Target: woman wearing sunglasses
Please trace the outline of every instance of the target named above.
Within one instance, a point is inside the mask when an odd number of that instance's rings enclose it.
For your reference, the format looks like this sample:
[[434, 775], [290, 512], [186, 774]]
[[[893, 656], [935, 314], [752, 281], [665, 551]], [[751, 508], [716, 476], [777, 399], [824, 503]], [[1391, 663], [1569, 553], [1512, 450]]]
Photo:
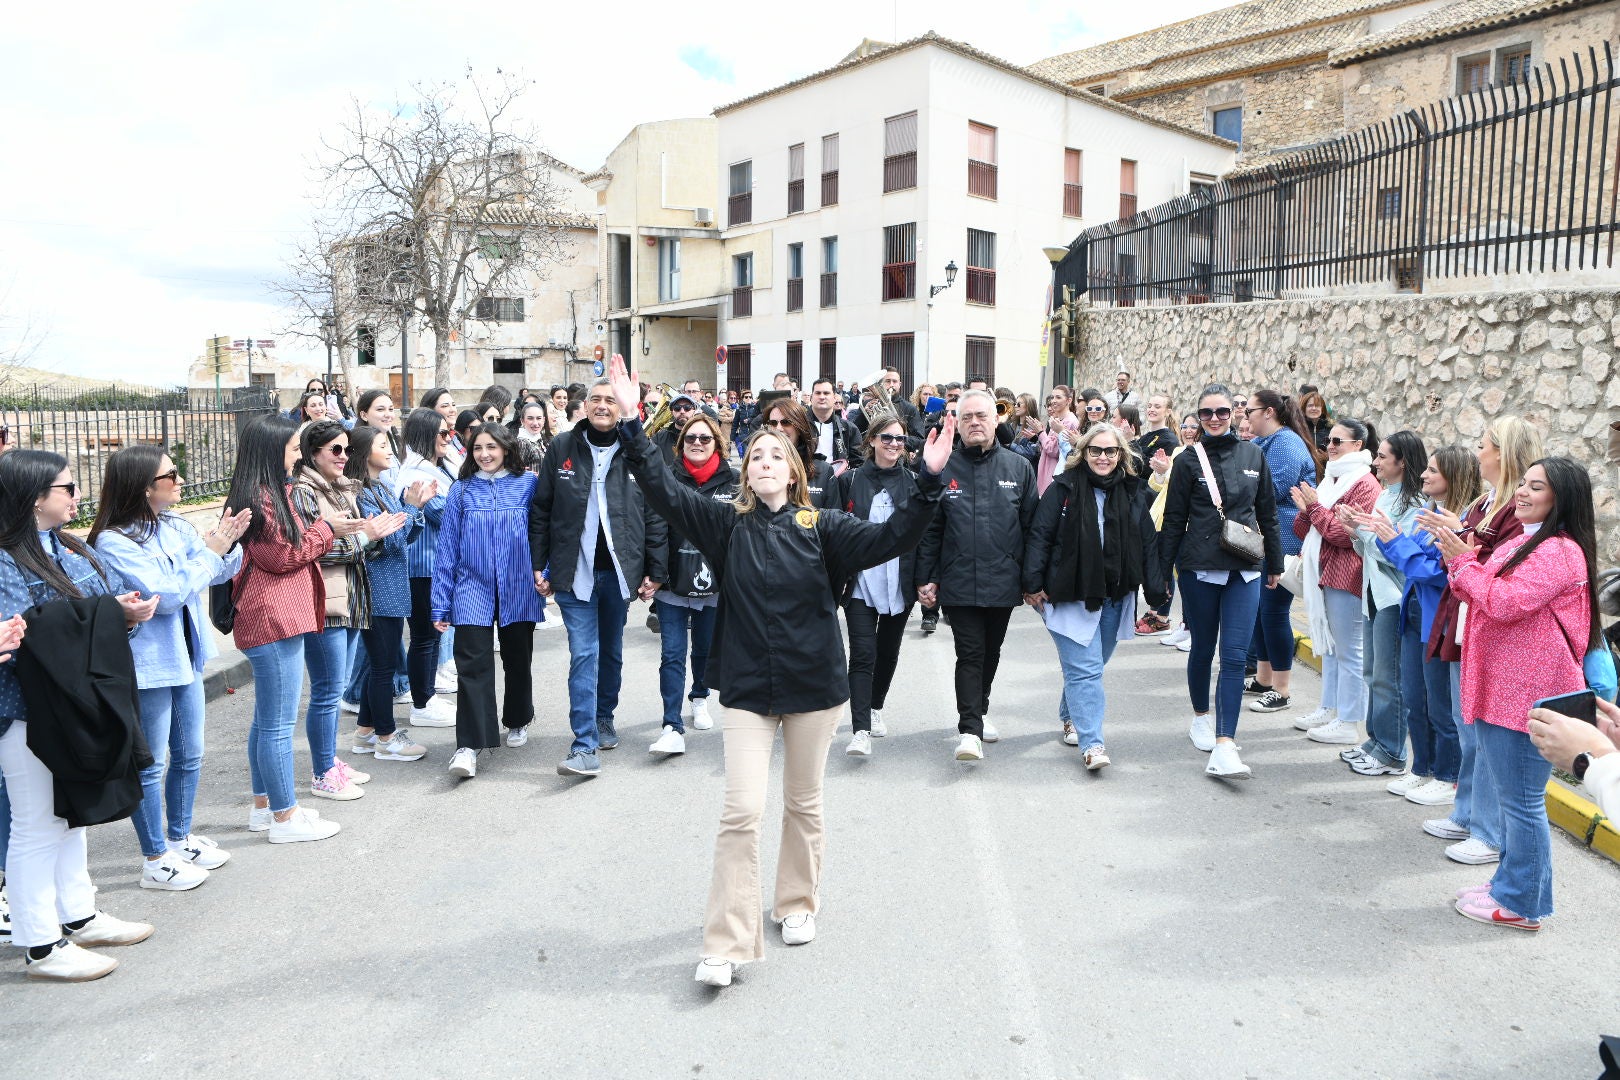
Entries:
[[417, 727], [452, 727], [455, 723], [455, 709], [435, 694], [455, 692], [456, 674], [453, 659], [441, 663], [441, 634], [434, 624], [431, 609], [432, 580], [440, 529], [447, 497], [459, 467], [449, 449], [454, 437], [450, 422], [441, 412], [417, 409], [407, 418], [404, 432], [407, 455], [394, 477], [394, 493], [402, 497], [416, 483], [433, 484], [433, 494], [421, 505], [423, 525], [410, 534], [406, 552], [407, 572], [411, 603], [407, 622], [410, 638], [407, 660], [408, 681], [411, 695], [410, 724]]
[[356, 642], [370, 620], [369, 584], [362, 563], [367, 556], [366, 548], [401, 529], [409, 520], [403, 512], [362, 519], [356, 501], [359, 485], [344, 475], [349, 453], [349, 433], [334, 421], [323, 421], [305, 426], [300, 437], [300, 458], [295, 464], [291, 499], [305, 521], [360, 521], [360, 529], [350, 536], [338, 536], [328, 551], [319, 558], [323, 587], [322, 629], [305, 635], [305, 662], [311, 679], [306, 726], [313, 764], [312, 796], [343, 801], [359, 799], [370, 776], [353, 769], [336, 755], [338, 699], [347, 678], [351, 638]]
[[[710, 730], [714, 725], [708, 711], [709, 690], [706, 675], [715, 623], [720, 585], [714, 569], [689, 538], [672, 526], [668, 535], [668, 581], [653, 595], [662, 648], [659, 675], [664, 718], [660, 735], [648, 751], [661, 756], [685, 753], [683, 713], [690, 716], [695, 730]], [[725, 443], [718, 422], [698, 411], [681, 427], [677, 442], [681, 450], [673, 471], [677, 482], [716, 502], [731, 503], [736, 491], [737, 476], [726, 460]], [[692, 687], [685, 689], [689, 653]]]
[[145, 889], [185, 891], [202, 884], [230, 855], [209, 838], [191, 833], [192, 813], [204, 751], [204, 664], [218, 653], [202, 607], [205, 588], [229, 581], [241, 568], [244, 553], [236, 545], [252, 516], [251, 508], [227, 515], [205, 535], [172, 511], [182, 498], [182, 479], [172, 460], [158, 446], [136, 445], [119, 450], [108, 459], [89, 543], [129, 586], [159, 601], [152, 620], [130, 642], [135, 661], [142, 728], [155, 761], [142, 774], [143, 799], [132, 818], [145, 861], [139, 883]]
[[[1160, 539], [1161, 568], [1166, 577], [1172, 569], [1179, 571], [1184, 615], [1192, 636], [1187, 670], [1193, 717], [1188, 735], [1196, 748], [1211, 754], [1205, 773], [1218, 778], [1249, 778], [1252, 770], [1240, 760], [1234, 739], [1241, 709], [1246, 656], [1257, 617], [1261, 587], [1275, 588], [1283, 563], [1274, 492], [1263, 451], [1238, 439], [1233, 427], [1233, 396], [1223, 384], [1210, 384], [1201, 392], [1196, 410], [1201, 429], [1200, 441], [1178, 457], [1171, 469]], [[1223, 541], [1223, 526], [1231, 520], [1261, 534], [1263, 553], [1256, 559], [1229, 549]], [[1214, 721], [1210, 716], [1209, 692], [1211, 665], [1218, 643], [1220, 666]]]
[[[1148, 472], [1147, 482], [1150, 490], [1156, 492], [1151, 509], [1151, 516], [1156, 528], [1162, 528], [1170, 471], [1175, 460], [1187, 449], [1198, 442], [1202, 431], [1196, 414], [1187, 414], [1180, 421], [1175, 448], [1167, 454], [1160, 448], [1147, 460]], [[1160, 639], [1162, 645], [1176, 648], [1185, 653], [1191, 651], [1191, 634], [1184, 619], [1174, 630]], [[1167, 625], [1176, 587], [1176, 577], [1173, 571], [1166, 576], [1166, 601], [1153, 612]], [[1138, 627], [1138, 633], [1149, 633], [1149, 627]], [[1066, 731], [1065, 741], [1073, 744]]]
[[1344, 522], [1351, 513], [1371, 514], [1382, 488], [1371, 470], [1372, 454], [1364, 447], [1377, 436], [1367, 423], [1348, 417], [1335, 422], [1327, 440], [1323, 482], [1319, 489], [1307, 483], [1296, 484], [1289, 493], [1297, 512], [1292, 532], [1303, 541], [1300, 558], [1307, 614], [1313, 647], [1322, 660], [1322, 699], [1318, 710], [1294, 722], [1313, 741], [1357, 747], [1362, 742], [1359, 726], [1365, 715], [1367, 693], [1363, 667], [1363, 562], [1354, 545], [1355, 529]]

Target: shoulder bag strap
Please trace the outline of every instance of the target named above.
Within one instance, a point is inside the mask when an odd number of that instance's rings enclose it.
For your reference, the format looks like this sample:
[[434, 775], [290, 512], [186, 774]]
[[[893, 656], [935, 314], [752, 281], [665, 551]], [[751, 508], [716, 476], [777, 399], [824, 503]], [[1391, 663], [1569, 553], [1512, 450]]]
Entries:
[[1222, 497], [1207, 454], [1201, 443], [1194, 443], [1194, 449], [1199, 461], [1211, 499], [1218, 513], [1225, 519]]

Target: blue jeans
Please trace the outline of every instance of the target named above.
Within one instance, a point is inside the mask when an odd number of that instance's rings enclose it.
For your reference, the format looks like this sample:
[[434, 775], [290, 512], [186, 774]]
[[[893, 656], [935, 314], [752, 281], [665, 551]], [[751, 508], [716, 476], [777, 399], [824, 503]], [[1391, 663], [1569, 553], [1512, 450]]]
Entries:
[[9, 796], [7, 795], [3, 779], [0, 779], [0, 875], [4, 871], [6, 863], [6, 857], [8, 850], [11, 819], [11, 809]]
[[1368, 687], [1367, 738], [1362, 748], [1370, 757], [1385, 765], [1403, 766], [1406, 762], [1407, 722], [1402, 690], [1402, 609], [1398, 604], [1376, 609], [1365, 625], [1362, 675]]
[[1406, 704], [1412, 751], [1411, 765], [1413, 773], [1450, 783], [1457, 782], [1460, 751], [1450, 696], [1450, 665], [1440, 659], [1428, 660], [1419, 602], [1415, 594], [1407, 598], [1407, 616], [1402, 638], [1403, 699]]
[[572, 735], [571, 753], [593, 753], [598, 749], [600, 727], [611, 729], [622, 683], [623, 637], [629, 602], [621, 596], [618, 574], [611, 569], [595, 571], [591, 599], [582, 602], [572, 591], [557, 589], [555, 596], [566, 628], [570, 654], [568, 686]]
[[1189, 693], [1194, 712], [1202, 716], [1210, 711], [1209, 688], [1211, 668], [1218, 644], [1220, 659], [1215, 708], [1217, 738], [1235, 738], [1242, 703], [1246, 656], [1255, 625], [1263, 583], [1261, 578], [1246, 583], [1240, 573], [1231, 572], [1225, 585], [1208, 584], [1191, 572], [1181, 583], [1183, 617], [1192, 636], [1187, 668]]
[[1479, 754], [1479, 724], [1467, 724], [1463, 722], [1460, 700], [1460, 663], [1449, 663], [1453, 717], [1458, 734], [1460, 757], [1456, 797], [1450, 817], [1455, 823], [1469, 830], [1471, 836], [1500, 851], [1502, 841], [1502, 808], [1499, 795], [1485, 773]]
[[1538, 753], [1527, 734], [1484, 722], [1470, 725], [1476, 729], [1483, 777], [1476, 775], [1477, 786], [1491, 785], [1499, 796], [1502, 815], [1501, 858], [1489, 890], [1497, 904], [1520, 916], [1539, 920], [1553, 914], [1550, 833], [1545, 804], [1545, 792], [1552, 766]]
[[1081, 645], [1072, 639], [1055, 632], [1051, 635], [1056, 646], [1063, 679], [1063, 689], [1060, 705], [1060, 719], [1072, 723], [1081, 750], [1104, 745], [1102, 726], [1106, 703], [1103, 676], [1104, 669], [1117, 644], [1120, 620], [1127, 617], [1126, 604], [1134, 605], [1134, 596], [1118, 601], [1105, 601], [1101, 609], [1099, 623], [1089, 645]]
[[708, 698], [709, 692], [705, 678], [717, 611], [717, 606], [694, 609], [671, 603], [655, 596], [655, 609], [659, 620], [661, 644], [660, 689], [663, 706], [663, 724], [685, 733], [681, 714], [681, 703], [687, 665], [688, 641], [690, 636], [690, 661], [692, 682], [689, 697], [693, 700]]
[[[194, 801], [204, 752], [204, 684], [200, 675], [187, 685], [138, 690], [141, 727], [155, 762], [141, 771], [142, 799], [131, 817], [144, 855], [150, 858], [167, 852], [165, 840], [182, 841], [190, 834]], [[167, 837], [164, 832], [165, 812], [168, 824]]]
[[1269, 589], [1262, 587], [1254, 639], [1257, 646], [1257, 658], [1270, 664], [1273, 671], [1284, 672], [1291, 671], [1295, 650], [1295, 641], [1291, 612], [1294, 595], [1281, 586]]
[[1337, 710], [1339, 721], [1353, 725], [1360, 724], [1365, 718], [1367, 692], [1362, 659], [1364, 624], [1360, 595], [1334, 588], [1322, 588], [1322, 592], [1329, 629], [1334, 641], [1333, 653], [1321, 656], [1323, 678], [1322, 707]]
[[304, 636], [296, 636], [242, 650], [252, 666], [254, 677], [254, 714], [248, 737], [248, 754], [253, 795], [268, 797], [270, 809], [275, 812], [289, 810], [296, 805], [292, 742], [304, 676]]
[[306, 716], [306, 731], [311, 753], [313, 775], [318, 779], [335, 765], [338, 712], [338, 699], [347, 677], [347, 651], [351, 637], [358, 640], [359, 632], [341, 626], [303, 635], [304, 657], [310, 680], [310, 693]]

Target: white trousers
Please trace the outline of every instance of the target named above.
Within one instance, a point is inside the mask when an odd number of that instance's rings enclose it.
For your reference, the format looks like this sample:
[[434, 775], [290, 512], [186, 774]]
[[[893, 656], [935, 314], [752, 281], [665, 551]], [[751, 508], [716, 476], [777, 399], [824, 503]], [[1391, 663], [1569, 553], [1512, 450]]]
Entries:
[[66, 821], [56, 815], [52, 774], [27, 746], [27, 723], [15, 720], [0, 740], [0, 766], [11, 807], [10, 843], [4, 871], [12, 920], [12, 942], [19, 947], [51, 945], [62, 937], [62, 924], [88, 918], [96, 913], [95, 891], [87, 868], [87, 829], [69, 827]]

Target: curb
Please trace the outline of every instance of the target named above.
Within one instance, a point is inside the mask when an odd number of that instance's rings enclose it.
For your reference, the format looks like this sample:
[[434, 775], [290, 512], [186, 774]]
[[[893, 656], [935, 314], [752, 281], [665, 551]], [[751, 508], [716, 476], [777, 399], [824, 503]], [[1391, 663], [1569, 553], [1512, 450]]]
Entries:
[[[1546, 807], [1549, 822], [1566, 832], [1584, 846], [1620, 864], [1620, 826], [1603, 815], [1596, 805], [1554, 779], [1547, 782]], [[1310, 639], [1305, 634], [1295, 633], [1295, 652], [1297, 661], [1321, 673], [1321, 660], [1315, 653]]]
[[242, 652], [232, 649], [223, 651], [213, 659], [207, 662], [203, 675], [206, 701], [210, 702], [234, 692], [238, 688], [250, 685], [253, 680], [251, 664]]

